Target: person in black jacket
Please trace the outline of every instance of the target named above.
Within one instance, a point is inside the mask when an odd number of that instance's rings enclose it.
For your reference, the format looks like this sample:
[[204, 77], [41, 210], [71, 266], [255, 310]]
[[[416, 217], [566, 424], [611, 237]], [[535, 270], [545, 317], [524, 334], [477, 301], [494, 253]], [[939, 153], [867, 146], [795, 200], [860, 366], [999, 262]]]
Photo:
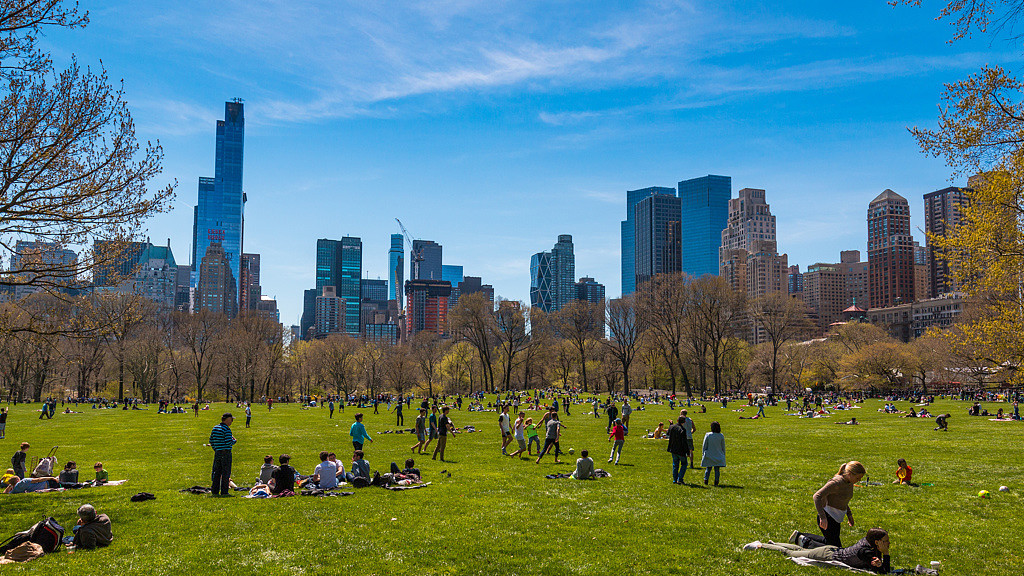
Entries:
[[667, 451], [672, 454], [672, 473], [673, 483], [678, 484], [684, 484], [684, 476], [687, 468], [686, 463], [687, 457], [689, 450], [687, 441], [686, 432], [683, 426], [686, 420], [685, 416], [681, 416], [677, 419], [677, 423], [669, 427], [668, 432], [668, 444]]
[[837, 561], [853, 568], [870, 571], [879, 574], [886, 574], [890, 571], [889, 540], [887, 532], [879, 528], [873, 528], [867, 531], [866, 536], [852, 546], [841, 548], [824, 544], [824, 538], [815, 534], [808, 534], [794, 531], [788, 544], [752, 542], [744, 546], [745, 550], [760, 549], [779, 550], [789, 557], [801, 557], [824, 561]]

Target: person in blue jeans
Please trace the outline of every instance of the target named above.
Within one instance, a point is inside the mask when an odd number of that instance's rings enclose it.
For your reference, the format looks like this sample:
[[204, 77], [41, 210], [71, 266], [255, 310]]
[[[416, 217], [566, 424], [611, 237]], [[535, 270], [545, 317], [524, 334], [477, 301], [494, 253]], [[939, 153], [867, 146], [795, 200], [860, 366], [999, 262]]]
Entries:
[[686, 432], [684, 428], [684, 424], [686, 420], [686, 416], [681, 416], [677, 419], [677, 423], [669, 427], [668, 432], [668, 446], [667, 451], [671, 453], [673, 465], [672, 470], [672, 479], [674, 484], [684, 484], [684, 478], [687, 467], [686, 462], [689, 451]]
[[714, 469], [714, 485], [718, 487], [720, 479], [720, 468], [726, 466], [725, 443], [720, 424], [716, 421], [710, 424], [710, 431], [704, 437], [702, 448], [702, 459], [701, 466], [705, 468], [704, 479], [705, 486], [708, 484], [710, 475], [712, 468]]

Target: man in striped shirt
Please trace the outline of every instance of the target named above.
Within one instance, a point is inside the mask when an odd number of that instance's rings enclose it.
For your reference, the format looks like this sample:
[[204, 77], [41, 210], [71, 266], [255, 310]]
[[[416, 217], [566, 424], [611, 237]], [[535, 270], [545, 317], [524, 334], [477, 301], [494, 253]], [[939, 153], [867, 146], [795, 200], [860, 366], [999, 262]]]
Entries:
[[230, 496], [229, 489], [229, 482], [232, 460], [232, 448], [236, 441], [229, 427], [233, 421], [232, 413], [224, 413], [222, 417], [221, 423], [213, 427], [208, 444], [215, 450], [212, 472], [212, 495]]

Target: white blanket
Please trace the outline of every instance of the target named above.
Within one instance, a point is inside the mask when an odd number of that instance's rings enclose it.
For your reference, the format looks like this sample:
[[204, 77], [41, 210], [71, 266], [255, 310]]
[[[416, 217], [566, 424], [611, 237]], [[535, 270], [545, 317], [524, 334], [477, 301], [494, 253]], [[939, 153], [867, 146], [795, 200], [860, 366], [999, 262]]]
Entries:
[[813, 566], [825, 568], [835, 568], [860, 573], [872, 573], [865, 570], [857, 569], [838, 561], [825, 561], [799, 557], [791, 557], [790, 560], [802, 566]]

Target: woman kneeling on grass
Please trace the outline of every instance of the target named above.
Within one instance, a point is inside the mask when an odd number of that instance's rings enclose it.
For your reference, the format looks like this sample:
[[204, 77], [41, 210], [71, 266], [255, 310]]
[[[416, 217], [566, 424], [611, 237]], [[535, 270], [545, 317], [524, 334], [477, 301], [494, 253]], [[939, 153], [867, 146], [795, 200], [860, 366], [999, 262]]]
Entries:
[[879, 574], [886, 574], [890, 571], [889, 540], [887, 532], [879, 527], [868, 530], [866, 536], [853, 546], [842, 548], [825, 544], [822, 537], [812, 534], [806, 534], [795, 530], [791, 536], [789, 543], [781, 544], [772, 542], [764, 543], [757, 541], [745, 545], [743, 550], [769, 549], [783, 552], [789, 558], [807, 558], [820, 561], [837, 561], [853, 568], [870, 571]]

